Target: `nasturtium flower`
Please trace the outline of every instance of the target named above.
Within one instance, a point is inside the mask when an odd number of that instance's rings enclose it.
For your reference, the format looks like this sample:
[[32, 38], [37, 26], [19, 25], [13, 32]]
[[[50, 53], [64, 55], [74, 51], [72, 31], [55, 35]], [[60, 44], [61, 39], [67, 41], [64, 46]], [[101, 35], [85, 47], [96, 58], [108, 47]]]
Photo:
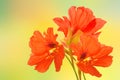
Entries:
[[96, 32], [100, 29], [101, 29], [106, 22], [106, 21], [103, 20], [99, 18], [96, 18], [93, 14], [93, 13], [89, 8], [81, 7], [77, 7], [77, 8], [74, 6], [73, 6], [68, 10], [69, 18], [65, 17], [67, 16], [63, 16], [63, 19], [58, 17], [57, 17], [53, 19], [55, 23], [59, 26], [58, 30], [63, 32], [66, 37], [69, 33], [69, 29], [70, 30], [72, 31], [72, 35], [73, 35], [79, 30], [84, 31], [82, 32], [92, 35], [96, 35], [97, 37], [100, 33], [101, 32]]
[[53, 29], [54, 28], [48, 28], [47, 33], [45, 33], [42, 35], [39, 31], [35, 31], [33, 35], [30, 39], [30, 42], [29, 43], [32, 53], [29, 59], [28, 64], [32, 66], [35, 65], [35, 69], [40, 72], [44, 72], [48, 70], [49, 67], [53, 60], [55, 65], [56, 71], [59, 71], [61, 67], [63, 58], [64, 58], [64, 50], [63, 46], [59, 44], [56, 40], [57, 36], [56, 33], [54, 36]]
[[[111, 46], [107, 46], [103, 44], [101, 44], [98, 40], [99, 34], [102, 33], [98, 30], [101, 29], [103, 27], [106, 22], [100, 18], [96, 18], [93, 13], [89, 8], [72, 6], [72, 7], [69, 8], [68, 13], [69, 16], [68, 17], [64, 16], [61, 18], [57, 17], [53, 19], [55, 23], [59, 26], [58, 31], [60, 31], [64, 33], [64, 37], [60, 44], [57, 40], [58, 35], [53, 33], [53, 28], [49, 28], [48, 27], [47, 32], [42, 33], [38, 31], [35, 31], [30, 39], [29, 44], [30, 49], [31, 47], [31, 53], [30, 57], [28, 61], [28, 65], [33, 66], [35, 66], [35, 70], [36, 70], [42, 73], [47, 71], [49, 68], [52, 62], [54, 62], [56, 72], [60, 71], [62, 64], [62, 62], [65, 56], [70, 63], [74, 71], [77, 80], [81, 80], [82, 78], [80, 72], [87, 73], [93, 76], [100, 77], [103, 75], [98, 71], [96, 67], [108, 67], [112, 64], [112, 60], [113, 56], [110, 55], [113, 49]], [[77, 72], [75, 68], [79, 69], [78, 70], [78, 74]], [[83, 74], [83, 78], [85, 79], [85, 77]], [[76, 64], [76, 65], [73, 64], [77, 63]]]
[[112, 61], [112, 57], [113, 56], [109, 55], [112, 51], [112, 47], [104, 45], [99, 43], [97, 39], [96, 39], [92, 36], [87, 35], [83, 34], [81, 34], [80, 38], [80, 42], [76, 44], [74, 44], [74, 43], [70, 45], [71, 49], [72, 49], [73, 55], [77, 56], [77, 65], [80, 70], [86, 73], [88, 73], [94, 76], [100, 77], [101, 75], [101, 73], [94, 67], [96, 66], [103, 67], [107, 67], [111, 65]]

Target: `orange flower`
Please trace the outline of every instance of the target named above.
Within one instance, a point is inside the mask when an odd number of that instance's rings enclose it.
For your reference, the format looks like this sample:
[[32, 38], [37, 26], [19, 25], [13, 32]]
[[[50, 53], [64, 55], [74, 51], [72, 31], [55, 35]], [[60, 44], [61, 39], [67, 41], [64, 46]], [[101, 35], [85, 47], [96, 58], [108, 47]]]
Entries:
[[30, 43], [30, 47], [32, 51], [32, 53], [28, 62], [28, 64], [32, 66], [32, 65], [36, 65], [35, 69], [39, 71], [39, 72], [43, 72], [47, 71], [49, 67], [53, 60], [54, 60], [54, 64], [55, 64], [56, 71], [59, 71], [62, 64], [62, 61], [64, 57], [64, 49], [62, 45], [59, 45], [57, 41], [56, 42], [57, 35], [54, 35], [53, 32], [53, 28], [48, 28], [47, 32], [46, 34], [45, 32], [43, 36], [39, 31], [35, 31], [33, 36], [31, 37], [30, 41], [29, 45]]
[[108, 55], [110, 54], [111, 51], [112, 53], [112, 47], [103, 45], [98, 42], [97, 39], [96, 39], [93, 37], [83, 34], [82, 34], [80, 38], [80, 42], [77, 44], [71, 44], [71, 47], [73, 51], [73, 54], [77, 56], [78, 63], [77, 64], [78, 68], [82, 71], [86, 73], [88, 73], [94, 76], [100, 77], [101, 75], [98, 71], [94, 66], [96, 66], [107, 67], [111, 65], [112, 61], [112, 56]]
[[95, 35], [98, 36], [100, 32], [98, 33], [96, 33], [101, 27], [102, 29], [102, 26], [107, 22], [99, 18], [95, 18], [95, 17], [90, 9], [84, 7], [80, 7], [76, 8], [77, 7], [73, 6], [69, 9], [68, 14], [69, 12], [69, 19], [65, 16], [63, 16], [63, 19], [59, 18], [54, 18], [54, 22], [59, 26], [59, 29], [57, 30], [64, 32], [64, 35], [67, 36], [68, 34], [69, 27], [72, 31], [72, 34], [75, 34], [78, 30], [82, 30], [84, 32], [88, 34], [95, 34], [93, 35], [97, 34]]

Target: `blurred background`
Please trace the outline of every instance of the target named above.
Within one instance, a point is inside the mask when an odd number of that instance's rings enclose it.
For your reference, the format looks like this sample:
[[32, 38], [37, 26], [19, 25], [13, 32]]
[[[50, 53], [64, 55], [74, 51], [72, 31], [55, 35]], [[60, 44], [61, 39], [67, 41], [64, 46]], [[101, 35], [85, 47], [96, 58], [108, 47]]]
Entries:
[[120, 0], [0, 0], [0, 80], [51, 80], [76, 80], [75, 76], [72, 69], [70, 65], [65, 58], [60, 72], [55, 72], [55, 69], [53, 64], [52, 64], [47, 72], [42, 74], [34, 70], [34, 67], [27, 65], [27, 62], [29, 58], [31, 51], [28, 45], [29, 41], [29, 39], [32, 35], [35, 30], [38, 30], [42, 32], [46, 31], [48, 27], [54, 27], [55, 31], [58, 28], [56, 24], [51, 20], [55, 17], [69, 16], [68, 15], [68, 10], [71, 6], [75, 5], [76, 6], [84, 6], [89, 8], [93, 11], [95, 16], [103, 19], [107, 21], [107, 22], [104, 27], [99, 31], [103, 31], [102, 32], [99, 38], [100, 42], [104, 44], [112, 46], [114, 48], [112, 53], [111, 54], [114, 58], [113, 57], [113, 62], [111, 66], [107, 68], [96, 68], [101, 72], [103, 76], [100, 78], [95, 77], [88, 74], [86, 74], [87, 80], [119, 80], [120, 78], [120, 49]]

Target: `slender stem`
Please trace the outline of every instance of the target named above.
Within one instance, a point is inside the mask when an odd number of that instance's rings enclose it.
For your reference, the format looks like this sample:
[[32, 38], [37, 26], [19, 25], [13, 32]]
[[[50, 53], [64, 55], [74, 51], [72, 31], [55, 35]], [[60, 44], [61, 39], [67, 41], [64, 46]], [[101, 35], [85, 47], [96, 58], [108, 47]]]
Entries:
[[86, 80], [86, 78], [84, 73], [83, 71], [83, 76], [84, 80]]
[[[65, 49], [66, 54], [70, 56], [71, 56], [71, 55], [68, 50]], [[73, 57], [72, 56], [73, 60], [75, 60], [75, 61], [77, 60]]]
[[78, 69], [79, 80], [81, 80], [81, 71]]
[[[73, 69], [75, 73], [75, 75], [77, 75], [77, 73], [74, 65], [74, 58], [72, 54], [72, 50], [69, 48], [70, 57]], [[77, 79], [78, 80], [79, 80], [79, 77], [78, 76], [76, 77]]]
[[74, 66], [73, 65], [73, 64], [67, 55], [65, 55], [67, 59], [70, 63], [72, 67], [74, 72], [77, 79], [78, 80], [79, 80], [77, 73]]
[[68, 56], [66, 54], [65, 56], [71, 65], [72, 67], [72, 64]]

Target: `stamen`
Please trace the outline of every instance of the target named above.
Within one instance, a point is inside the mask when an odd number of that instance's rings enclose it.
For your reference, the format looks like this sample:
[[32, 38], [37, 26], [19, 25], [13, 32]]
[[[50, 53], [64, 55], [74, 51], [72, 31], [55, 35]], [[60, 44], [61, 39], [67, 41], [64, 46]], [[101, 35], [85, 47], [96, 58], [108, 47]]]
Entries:
[[90, 61], [91, 59], [91, 57], [88, 57], [83, 60], [84, 61]]
[[53, 53], [56, 49], [57, 48], [53, 48], [48, 51], [51, 53]]
[[86, 57], [86, 53], [82, 53], [81, 57], [79, 58], [81, 59], [85, 59]]
[[51, 48], [54, 48], [56, 45], [57, 44], [51, 43], [47, 45]]

